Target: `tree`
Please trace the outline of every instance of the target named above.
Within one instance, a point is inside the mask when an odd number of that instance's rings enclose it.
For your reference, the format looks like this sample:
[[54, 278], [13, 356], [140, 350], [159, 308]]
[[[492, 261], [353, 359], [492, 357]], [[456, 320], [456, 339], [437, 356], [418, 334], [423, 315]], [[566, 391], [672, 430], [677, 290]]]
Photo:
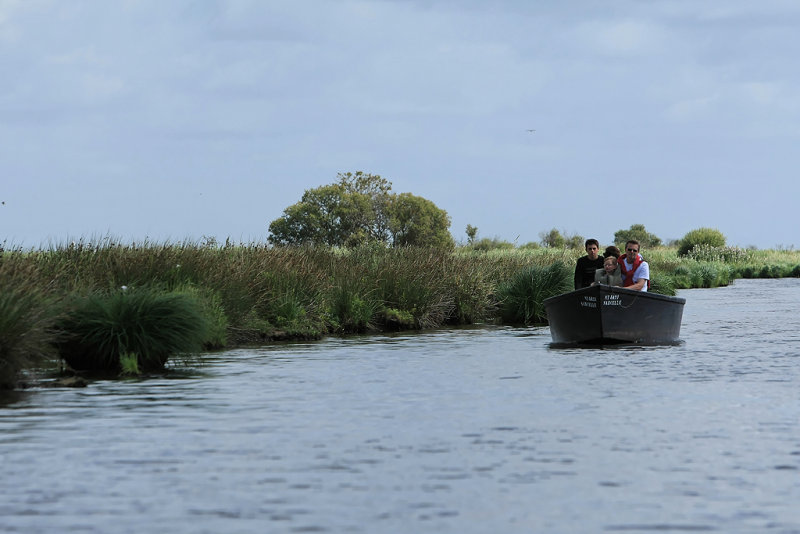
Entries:
[[579, 235], [562, 235], [560, 231], [554, 228], [547, 233], [543, 232], [539, 234], [542, 246], [549, 248], [582, 249], [584, 242], [584, 238]]
[[391, 196], [388, 207], [389, 219], [389, 225], [393, 246], [426, 246], [446, 248], [453, 248], [454, 242], [452, 237], [448, 230], [450, 223], [450, 218], [446, 212], [427, 199], [407, 193]]
[[564, 248], [566, 243], [565, 238], [561, 234], [559, 230], [552, 228], [548, 233], [542, 232], [539, 234], [541, 241], [542, 246], [549, 248]]
[[[446, 213], [428, 200], [405, 193], [410, 197], [399, 201], [398, 196], [391, 192], [391, 182], [377, 175], [360, 172], [354, 173], [340, 173], [336, 183], [306, 190], [300, 201], [285, 209], [283, 215], [270, 223], [268, 241], [274, 245], [298, 245], [355, 246], [371, 242], [398, 245], [426, 245], [448, 241], [444, 235], [452, 242], [448, 229], [450, 220]], [[433, 243], [423, 242], [431, 239]], [[419, 210], [417, 214], [411, 212]]]
[[468, 240], [468, 244], [472, 244], [477, 236], [478, 228], [469, 224], [467, 224], [466, 228], [466, 232]]
[[639, 241], [640, 245], [645, 248], [650, 248], [659, 246], [662, 244], [662, 240], [655, 235], [647, 232], [643, 224], [632, 224], [628, 230], [618, 230], [614, 235], [614, 242], [617, 246], [624, 245], [627, 241], [632, 239]]

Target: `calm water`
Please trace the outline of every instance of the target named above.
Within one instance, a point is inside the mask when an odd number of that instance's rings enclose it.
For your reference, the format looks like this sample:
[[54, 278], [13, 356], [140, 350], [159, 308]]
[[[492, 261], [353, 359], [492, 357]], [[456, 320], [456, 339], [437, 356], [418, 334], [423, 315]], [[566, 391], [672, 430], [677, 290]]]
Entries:
[[753, 532], [800, 533], [800, 279], [769, 281], [740, 280], [728, 288], [682, 291], [687, 300], [680, 346], [606, 349], [551, 349], [548, 329], [487, 327], [408, 335], [363, 337], [223, 352], [195, 371], [141, 381], [99, 381], [84, 389], [39, 389], [0, 407], [0, 532], [107, 533], [281, 533], [300, 532], [425, 533]]

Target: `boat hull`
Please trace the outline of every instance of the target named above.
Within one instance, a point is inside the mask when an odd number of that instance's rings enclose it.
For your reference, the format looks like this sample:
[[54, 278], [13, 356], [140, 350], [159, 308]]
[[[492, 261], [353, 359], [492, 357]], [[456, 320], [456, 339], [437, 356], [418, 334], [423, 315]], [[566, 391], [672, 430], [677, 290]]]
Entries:
[[669, 344], [678, 342], [685, 299], [647, 292], [641, 292], [613, 286], [596, 285], [546, 299], [543, 303], [547, 314], [552, 339], [555, 344], [605, 344], [616, 343]]

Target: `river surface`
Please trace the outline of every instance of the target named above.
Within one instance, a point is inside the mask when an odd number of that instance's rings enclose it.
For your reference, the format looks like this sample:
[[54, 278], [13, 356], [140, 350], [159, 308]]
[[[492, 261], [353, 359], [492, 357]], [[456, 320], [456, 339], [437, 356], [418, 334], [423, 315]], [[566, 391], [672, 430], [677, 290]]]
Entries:
[[430, 533], [659, 533], [663, 532], [800, 533], [800, 279], [740, 280], [725, 288], [681, 291], [687, 300], [679, 346], [552, 349], [548, 328], [473, 327], [409, 334], [369, 336], [233, 350], [206, 356], [198, 367], [141, 380], [92, 382], [86, 389], [29, 389], [0, 406], [0, 532], [39, 533]]

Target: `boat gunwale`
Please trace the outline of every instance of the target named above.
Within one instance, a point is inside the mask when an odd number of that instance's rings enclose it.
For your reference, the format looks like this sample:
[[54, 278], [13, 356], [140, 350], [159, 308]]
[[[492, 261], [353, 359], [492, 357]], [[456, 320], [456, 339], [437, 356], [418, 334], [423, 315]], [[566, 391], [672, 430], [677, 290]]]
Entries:
[[566, 299], [572, 298], [583, 293], [588, 294], [596, 293], [617, 294], [624, 294], [667, 301], [672, 303], [684, 305], [686, 301], [684, 297], [671, 296], [647, 291], [645, 292], [628, 289], [623, 287], [600, 284], [595, 285], [582, 288], [544, 299], [542, 303], [546, 306], [550, 303], [554, 303]]

